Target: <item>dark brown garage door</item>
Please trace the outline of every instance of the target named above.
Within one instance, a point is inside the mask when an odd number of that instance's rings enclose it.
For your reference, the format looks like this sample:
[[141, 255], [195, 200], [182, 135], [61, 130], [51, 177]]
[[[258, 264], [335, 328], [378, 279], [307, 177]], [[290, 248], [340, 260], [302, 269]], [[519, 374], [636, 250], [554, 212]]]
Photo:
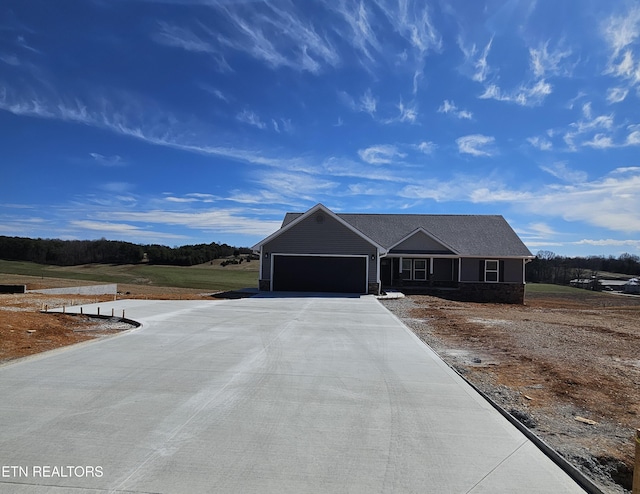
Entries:
[[272, 258], [274, 263], [273, 272], [273, 290], [278, 291], [287, 291], [361, 293], [367, 293], [366, 262], [366, 257], [297, 256], [276, 255]]

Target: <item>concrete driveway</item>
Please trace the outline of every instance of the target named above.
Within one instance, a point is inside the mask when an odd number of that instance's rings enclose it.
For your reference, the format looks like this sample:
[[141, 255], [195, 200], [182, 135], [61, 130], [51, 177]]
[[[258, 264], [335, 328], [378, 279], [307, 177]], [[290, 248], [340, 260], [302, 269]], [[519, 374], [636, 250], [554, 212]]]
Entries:
[[[144, 323], [142, 327], [120, 336], [54, 352], [0, 367], [0, 492], [256, 493], [371, 493], [375, 492], [458, 493], [574, 493], [583, 491], [467, 385], [373, 297], [264, 297], [227, 301], [119, 301], [100, 305], [103, 314], [112, 309]], [[95, 310], [95, 306], [84, 306], [85, 314]]]

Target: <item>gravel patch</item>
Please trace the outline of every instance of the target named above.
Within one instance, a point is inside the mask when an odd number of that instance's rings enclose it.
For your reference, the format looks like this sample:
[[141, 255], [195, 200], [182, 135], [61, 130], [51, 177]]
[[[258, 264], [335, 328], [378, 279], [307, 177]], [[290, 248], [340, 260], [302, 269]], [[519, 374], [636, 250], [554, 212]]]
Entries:
[[603, 306], [594, 308], [592, 303], [580, 304], [573, 300], [537, 297], [526, 306], [514, 305], [465, 303], [427, 296], [410, 296], [381, 302], [462, 376], [556, 450], [608, 494], [628, 494], [631, 489], [635, 429], [640, 418], [640, 370], [637, 364], [637, 350], [640, 346], [640, 329], [637, 325], [640, 301], [617, 306], [614, 297], [605, 299]]

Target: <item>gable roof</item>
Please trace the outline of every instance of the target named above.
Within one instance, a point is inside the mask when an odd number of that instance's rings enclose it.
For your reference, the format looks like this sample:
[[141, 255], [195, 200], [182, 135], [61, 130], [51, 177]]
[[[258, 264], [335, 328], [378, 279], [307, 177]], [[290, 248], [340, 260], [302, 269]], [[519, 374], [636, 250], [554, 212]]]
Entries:
[[[387, 251], [417, 230], [421, 229], [460, 256], [497, 257], [534, 257], [504, 218], [500, 215], [439, 215], [417, 214], [333, 214], [359, 231]], [[287, 227], [304, 213], [287, 213], [283, 221], [282, 228]]]
[[433, 235], [425, 230], [423, 227], [420, 227], [406, 235], [402, 238], [389, 247], [389, 250], [395, 249], [399, 247], [399, 245], [409, 240], [415, 236], [421, 234], [425, 236], [438, 244], [445, 250], [455, 254], [459, 254], [455, 250]]
[[260, 249], [262, 245], [267, 243], [280, 235], [316, 212], [321, 211], [333, 218], [348, 229], [368, 242], [378, 249], [378, 250], [383, 252], [386, 250], [374, 240], [359, 230], [322, 204], [319, 203], [304, 213], [287, 213], [280, 229], [275, 232], [252, 247], [252, 250], [256, 251]]

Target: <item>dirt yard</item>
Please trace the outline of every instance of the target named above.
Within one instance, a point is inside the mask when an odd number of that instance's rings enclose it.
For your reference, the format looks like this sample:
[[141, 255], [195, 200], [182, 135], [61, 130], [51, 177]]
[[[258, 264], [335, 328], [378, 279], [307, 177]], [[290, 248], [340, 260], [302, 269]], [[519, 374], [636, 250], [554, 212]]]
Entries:
[[[41, 312], [46, 308], [50, 309], [68, 306], [113, 301], [114, 295], [87, 296], [73, 295], [49, 295], [33, 293], [25, 294], [0, 294], [0, 364], [16, 359], [92, 339], [113, 335], [123, 330], [132, 329], [131, 325], [112, 320], [103, 320], [82, 316]], [[209, 294], [204, 294], [198, 290], [132, 285], [119, 285], [120, 292], [117, 298], [192, 299], [211, 298]], [[74, 286], [85, 283], [71, 280], [53, 279], [41, 279], [25, 276], [3, 275], [2, 283], [11, 283], [26, 284], [28, 290]]]
[[606, 493], [623, 493], [631, 491], [635, 429], [640, 427], [640, 297], [593, 293], [575, 289], [578, 295], [528, 294], [525, 306], [458, 302], [430, 296], [412, 296], [404, 299], [385, 301], [385, 305], [461, 374], [555, 449], [588, 476]]

